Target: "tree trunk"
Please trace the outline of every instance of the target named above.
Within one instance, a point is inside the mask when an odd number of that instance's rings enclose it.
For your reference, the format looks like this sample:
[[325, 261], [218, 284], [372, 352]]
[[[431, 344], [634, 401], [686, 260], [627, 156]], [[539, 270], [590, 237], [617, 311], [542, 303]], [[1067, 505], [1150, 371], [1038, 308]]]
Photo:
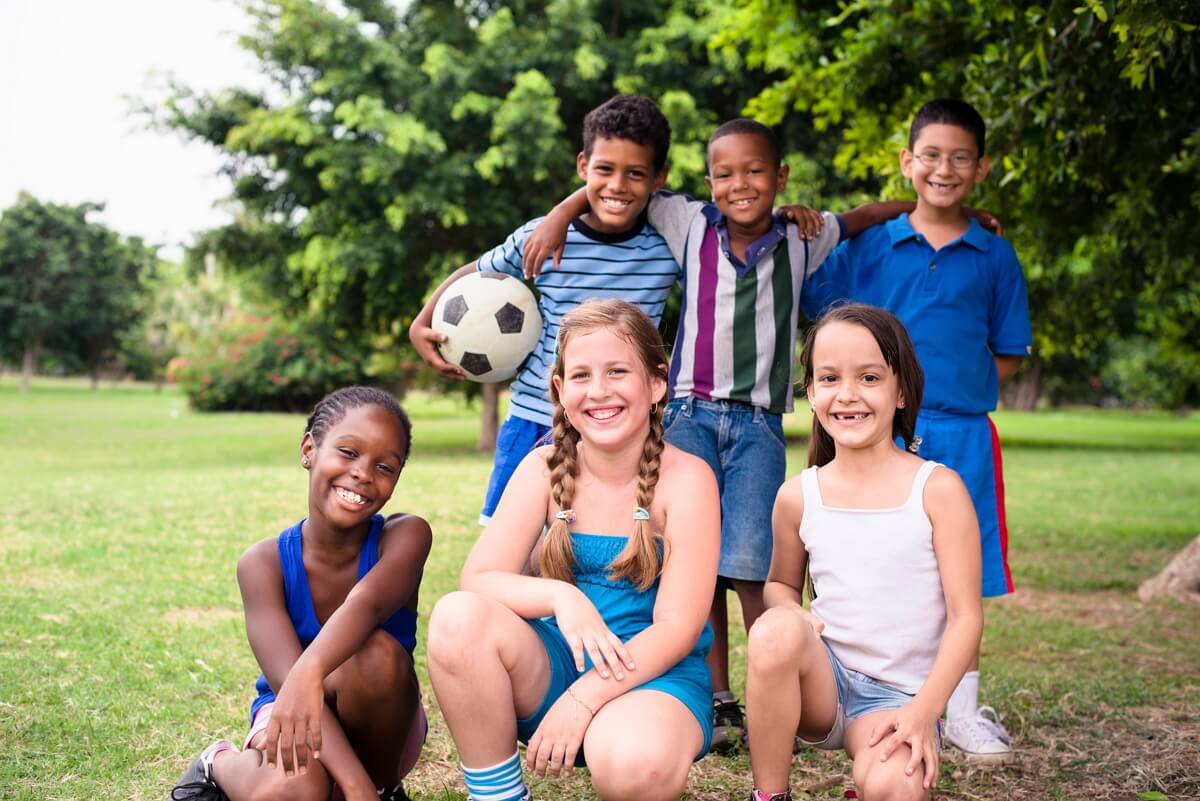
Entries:
[[1164, 569], [1156, 576], [1143, 582], [1138, 589], [1139, 598], [1144, 601], [1164, 595], [1200, 604], [1200, 536], [1197, 536], [1192, 542], [1176, 555]]
[[1027, 411], [1034, 411], [1041, 396], [1042, 373], [1043, 367], [1042, 362], [1034, 362], [1015, 379], [1002, 386], [1001, 391], [1001, 396], [1006, 408]]
[[499, 423], [498, 413], [500, 385], [492, 383], [481, 385], [483, 403], [482, 404], [480, 437], [476, 447], [482, 451], [489, 451], [495, 448]]
[[36, 343], [31, 342], [26, 344], [24, 351], [22, 365], [20, 384], [20, 391], [23, 393], [28, 392], [36, 361], [38, 348]]

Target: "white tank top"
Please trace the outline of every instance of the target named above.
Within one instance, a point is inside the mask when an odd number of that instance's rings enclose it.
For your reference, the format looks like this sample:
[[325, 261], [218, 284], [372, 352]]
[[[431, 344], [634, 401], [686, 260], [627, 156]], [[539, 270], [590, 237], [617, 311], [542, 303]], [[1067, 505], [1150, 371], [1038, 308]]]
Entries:
[[886, 509], [849, 509], [830, 507], [823, 504], [815, 466], [801, 473], [804, 504], [803, 518], [798, 532], [807, 551], [815, 594], [810, 610], [826, 624], [822, 636], [844, 666], [911, 694], [918, 692], [932, 668], [946, 622], [945, 602], [932, 541], [932, 525], [923, 507], [923, 490], [930, 474], [940, 464], [926, 460], [917, 472], [908, 498], [902, 507]]

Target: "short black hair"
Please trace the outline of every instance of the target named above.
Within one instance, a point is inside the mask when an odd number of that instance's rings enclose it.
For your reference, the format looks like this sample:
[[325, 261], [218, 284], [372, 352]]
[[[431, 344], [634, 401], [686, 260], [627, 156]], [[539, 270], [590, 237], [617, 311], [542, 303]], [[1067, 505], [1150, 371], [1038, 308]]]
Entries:
[[400, 426], [404, 436], [404, 446], [399, 467], [402, 470], [411, 450], [411, 421], [400, 405], [391, 394], [377, 388], [364, 386], [352, 386], [336, 390], [328, 394], [317, 403], [307, 420], [304, 433], [312, 436], [314, 443], [320, 445], [326, 433], [341, 420], [349, 410], [363, 406], [378, 406], [392, 415]]
[[731, 135], [751, 135], [758, 136], [766, 142], [775, 166], [781, 165], [781, 143], [773, 129], [755, 120], [747, 118], [737, 118], [721, 124], [709, 138], [707, 146], [710, 150], [715, 141], [723, 137]]
[[986, 127], [983, 118], [970, 103], [958, 98], [938, 98], [928, 102], [920, 108], [911, 123], [908, 144], [909, 150], [913, 148], [923, 128], [931, 124], [947, 124], [956, 126], [965, 130], [975, 138], [979, 157], [983, 157], [985, 153]]
[[670, 124], [656, 104], [649, 98], [638, 95], [617, 95], [594, 109], [585, 116], [583, 128], [583, 152], [585, 159], [590, 158], [595, 140], [601, 138], [629, 140], [639, 145], [651, 147], [653, 153], [653, 167], [656, 174], [662, 171], [666, 166], [671, 137]]

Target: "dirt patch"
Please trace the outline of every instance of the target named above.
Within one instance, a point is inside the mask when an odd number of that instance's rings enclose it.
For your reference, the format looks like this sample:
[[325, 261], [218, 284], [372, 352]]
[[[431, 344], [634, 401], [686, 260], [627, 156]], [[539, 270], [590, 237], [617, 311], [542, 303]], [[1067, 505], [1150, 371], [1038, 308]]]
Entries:
[[164, 621], [170, 624], [189, 626], [209, 626], [219, 623], [239, 619], [242, 615], [238, 611], [225, 608], [186, 608], [170, 610], [163, 615]]

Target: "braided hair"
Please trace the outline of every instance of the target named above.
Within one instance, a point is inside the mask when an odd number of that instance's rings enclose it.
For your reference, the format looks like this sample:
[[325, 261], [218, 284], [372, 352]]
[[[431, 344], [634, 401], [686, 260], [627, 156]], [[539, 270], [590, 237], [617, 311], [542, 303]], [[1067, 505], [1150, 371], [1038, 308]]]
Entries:
[[[588, 300], [562, 318], [558, 337], [558, 356], [552, 372], [561, 380], [565, 371], [563, 355], [572, 337], [601, 329], [613, 330], [633, 345], [647, 374], [667, 381], [665, 351], [660, 334], [651, 320], [636, 305], [620, 300]], [[555, 405], [552, 427], [554, 449], [549, 459], [551, 492], [555, 507], [560, 510], [571, 509], [578, 472], [578, 446], [580, 435], [568, 421], [556, 388], [552, 382], [551, 397]], [[660, 571], [660, 536], [653, 529], [651, 521], [638, 519], [626, 545], [609, 566], [611, 579], [626, 578], [643, 590], [652, 586]], [[658, 481], [664, 443], [662, 421], [664, 405], [655, 403], [651, 409], [648, 432], [639, 464], [636, 505], [644, 509], [650, 509]], [[573, 581], [574, 556], [567, 522], [557, 516], [550, 526], [539, 553], [540, 575], [565, 581]]]
[[374, 387], [352, 386], [339, 389], [328, 394], [317, 403], [307, 420], [304, 433], [311, 436], [315, 444], [319, 446], [327, 432], [341, 420], [349, 410], [364, 406], [378, 406], [393, 416], [399, 425], [404, 435], [404, 447], [399, 469], [403, 469], [411, 448], [411, 421], [392, 395]]

